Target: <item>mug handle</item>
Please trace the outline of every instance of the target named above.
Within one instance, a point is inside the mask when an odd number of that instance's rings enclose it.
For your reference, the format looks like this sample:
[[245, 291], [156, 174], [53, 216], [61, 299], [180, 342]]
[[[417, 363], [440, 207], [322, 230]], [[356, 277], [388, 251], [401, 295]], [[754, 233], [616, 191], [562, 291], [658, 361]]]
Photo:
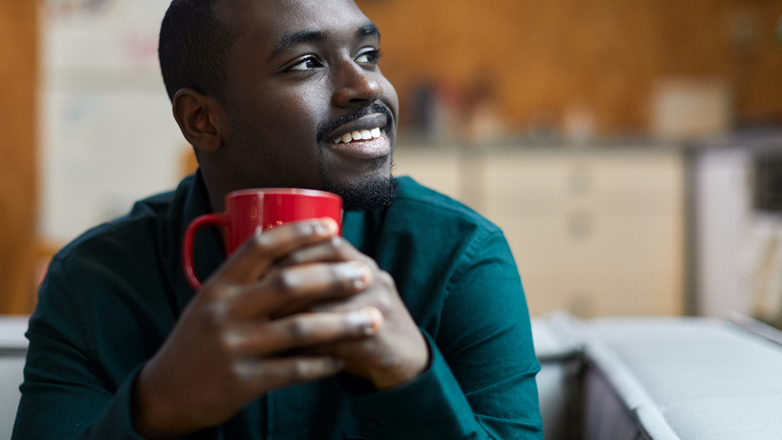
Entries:
[[185, 274], [187, 280], [194, 290], [198, 291], [202, 288], [202, 284], [195, 273], [193, 262], [193, 241], [195, 237], [195, 233], [202, 227], [211, 225], [223, 227], [228, 227], [230, 220], [229, 216], [225, 213], [215, 213], [200, 216], [191, 222], [187, 229], [183, 243], [183, 249], [182, 253], [183, 263], [183, 267]]

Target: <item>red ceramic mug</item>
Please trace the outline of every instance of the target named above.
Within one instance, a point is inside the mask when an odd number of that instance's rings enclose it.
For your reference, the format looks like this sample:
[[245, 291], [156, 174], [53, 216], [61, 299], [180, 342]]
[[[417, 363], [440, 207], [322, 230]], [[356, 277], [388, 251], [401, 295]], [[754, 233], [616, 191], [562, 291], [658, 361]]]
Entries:
[[221, 226], [225, 231], [225, 243], [226, 255], [229, 255], [258, 230], [268, 230], [286, 223], [310, 219], [329, 217], [335, 220], [339, 226], [339, 233], [342, 234], [342, 199], [338, 195], [322, 191], [293, 188], [263, 188], [261, 189], [249, 189], [231, 192], [225, 196], [225, 212], [202, 215], [191, 222], [187, 229], [183, 244], [183, 266], [187, 280], [195, 290], [199, 290], [202, 285], [195, 273], [193, 262], [193, 241], [197, 230], [206, 225]]

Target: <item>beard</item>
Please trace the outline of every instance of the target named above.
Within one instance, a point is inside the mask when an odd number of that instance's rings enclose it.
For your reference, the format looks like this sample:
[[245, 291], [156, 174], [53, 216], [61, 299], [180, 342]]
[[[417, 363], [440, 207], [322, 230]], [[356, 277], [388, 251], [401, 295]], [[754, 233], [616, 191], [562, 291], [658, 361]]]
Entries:
[[331, 192], [340, 196], [343, 200], [343, 207], [345, 211], [365, 211], [381, 209], [391, 205], [396, 197], [397, 182], [393, 175], [383, 176], [374, 176], [349, 185], [335, 183], [329, 176], [325, 166], [321, 166], [323, 186], [322, 190]]
[[[339, 183], [331, 176], [321, 149], [319, 157], [320, 161], [321, 179], [323, 186], [322, 190], [334, 193], [342, 197], [344, 211], [365, 211], [381, 209], [391, 205], [396, 197], [397, 182], [390, 171], [387, 175], [378, 174], [349, 184]], [[337, 119], [319, 127], [316, 137], [319, 143], [326, 143], [326, 135], [346, 123], [358, 119], [371, 112], [381, 113], [385, 115], [388, 121], [384, 130], [390, 130], [395, 119], [390, 109], [385, 105], [376, 103], [366, 108], [359, 108]], [[375, 165], [378, 169], [383, 167], [386, 158], [379, 158], [375, 160]], [[393, 169], [393, 158], [388, 158], [390, 162], [389, 168]]]

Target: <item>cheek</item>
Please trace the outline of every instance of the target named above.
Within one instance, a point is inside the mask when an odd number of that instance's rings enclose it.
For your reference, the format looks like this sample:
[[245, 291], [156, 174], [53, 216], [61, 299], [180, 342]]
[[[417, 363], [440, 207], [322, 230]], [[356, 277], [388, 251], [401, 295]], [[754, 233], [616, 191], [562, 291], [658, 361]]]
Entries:
[[398, 97], [395, 89], [391, 83], [384, 77], [381, 83], [383, 88], [383, 93], [389, 103], [393, 106], [392, 111], [394, 112], [394, 116], [397, 116], [398, 110]]
[[316, 135], [318, 126], [323, 117], [318, 104], [320, 100], [315, 93], [305, 93], [289, 93], [282, 95], [277, 94], [263, 104], [263, 108], [258, 111], [265, 116], [258, 121], [264, 126], [264, 130], [272, 139], [283, 142], [295, 142], [302, 146], [316, 143]]

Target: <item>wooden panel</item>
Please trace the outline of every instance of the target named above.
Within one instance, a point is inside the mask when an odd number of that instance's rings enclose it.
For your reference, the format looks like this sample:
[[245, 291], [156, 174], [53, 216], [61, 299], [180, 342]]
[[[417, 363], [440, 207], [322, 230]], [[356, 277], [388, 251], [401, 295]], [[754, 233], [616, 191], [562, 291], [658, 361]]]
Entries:
[[774, 27], [782, 12], [780, 0], [495, 0], [475, 1], [429, 0], [357, 0], [358, 4], [383, 32], [381, 67], [400, 93], [403, 120], [410, 110], [409, 98], [412, 88], [423, 82], [435, 82], [464, 90], [476, 84], [490, 90], [506, 117], [519, 128], [537, 124], [560, 125], [565, 109], [582, 104], [594, 110], [599, 133], [644, 132], [648, 127], [648, 105], [655, 82], [664, 77], [716, 78], [728, 81], [735, 89], [739, 116], [745, 119], [773, 118], [782, 122], [782, 49], [774, 41]]
[[540, 316], [555, 310], [566, 310], [583, 318], [589, 318], [603, 316], [678, 315], [684, 312], [680, 286], [681, 272], [612, 272], [546, 273], [526, 272], [522, 269], [521, 274], [531, 316]]
[[32, 293], [33, 277], [32, 262], [36, 254], [35, 238], [37, 223], [36, 137], [37, 85], [37, 2], [30, 0], [3, 0], [0, 4], [0, 105], [0, 192], [0, 313], [15, 314], [31, 312], [34, 301]]

